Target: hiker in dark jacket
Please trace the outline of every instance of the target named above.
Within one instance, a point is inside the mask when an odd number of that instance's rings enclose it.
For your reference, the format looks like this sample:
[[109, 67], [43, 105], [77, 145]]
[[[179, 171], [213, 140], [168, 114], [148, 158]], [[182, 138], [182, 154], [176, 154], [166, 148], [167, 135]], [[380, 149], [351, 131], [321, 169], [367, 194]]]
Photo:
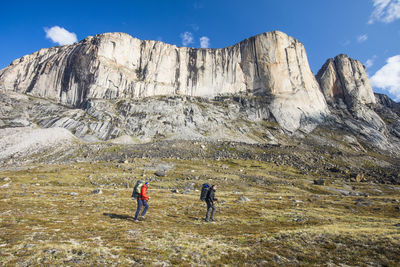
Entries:
[[150, 197], [147, 195], [147, 191], [149, 184], [147, 181], [142, 187], [141, 189], [141, 193], [137, 199], [138, 206], [137, 204], [137, 210], [135, 216], [135, 221], [138, 221], [139, 214], [142, 206], [144, 206], [141, 216], [142, 220], [146, 218], [144, 217], [147, 211], [148, 207], [148, 203], [147, 203]]
[[[210, 189], [208, 190], [207, 195], [205, 200], [207, 205], [207, 211], [205, 221], [208, 222], [211, 220], [211, 221], [215, 221], [214, 216], [215, 210], [214, 201], [217, 201], [217, 198], [215, 198], [216, 185], [212, 185]], [[211, 215], [210, 217], [210, 213], [211, 211]]]

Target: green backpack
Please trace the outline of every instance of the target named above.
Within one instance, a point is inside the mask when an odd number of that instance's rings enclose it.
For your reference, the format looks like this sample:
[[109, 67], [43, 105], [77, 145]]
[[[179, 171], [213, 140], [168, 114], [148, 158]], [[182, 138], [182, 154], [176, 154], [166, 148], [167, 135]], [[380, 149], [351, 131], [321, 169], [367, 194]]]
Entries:
[[144, 186], [144, 181], [140, 180], [138, 180], [135, 185], [133, 189], [133, 191], [131, 197], [133, 199], [137, 199], [140, 195], [143, 184]]

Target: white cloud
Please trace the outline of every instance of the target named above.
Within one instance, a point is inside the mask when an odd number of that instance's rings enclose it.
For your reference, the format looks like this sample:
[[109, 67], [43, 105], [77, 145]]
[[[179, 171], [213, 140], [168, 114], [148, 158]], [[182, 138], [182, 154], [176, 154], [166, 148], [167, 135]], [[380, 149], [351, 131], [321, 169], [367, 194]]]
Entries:
[[390, 23], [398, 19], [400, 19], [400, 0], [373, 0], [374, 11], [373, 11], [368, 22], [369, 24], [373, 24], [374, 22], [378, 21], [386, 23]]
[[350, 45], [351, 43], [351, 41], [349, 40], [347, 40], [341, 43], [341, 45], [345, 47], [346, 46]]
[[376, 58], [378, 57], [375, 55], [373, 57], [367, 60], [365, 64], [366, 68], [369, 68], [373, 66]]
[[209, 48], [210, 43], [210, 39], [208, 37], [204, 36], [200, 38], [200, 42], [201, 48]]
[[180, 35], [180, 38], [181, 36], [183, 46], [186, 46], [193, 43], [193, 34], [190, 32], [185, 32]]
[[374, 60], [372, 59], [368, 59], [365, 64], [366, 68], [369, 68], [373, 66], [374, 64]]
[[364, 42], [368, 39], [368, 35], [366, 34], [362, 34], [364, 35], [361, 35], [357, 37], [357, 41], [360, 43]]
[[65, 45], [72, 44], [76, 42], [77, 42], [77, 38], [76, 34], [68, 31], [64, 28], [58, 26], [54, 26], [50, 28], [43, 28], [46, 33], [46, 38], [50, 39], [52, 42], [57, 43], [60, 45]]
[[371, 77], [370, 81], [372, 86], [375, 87], [380, 88], [390, 93], [396, 97], [396, 101], [400, 101], [400, 55], [396, 55], [387, 59], [386, 64]]

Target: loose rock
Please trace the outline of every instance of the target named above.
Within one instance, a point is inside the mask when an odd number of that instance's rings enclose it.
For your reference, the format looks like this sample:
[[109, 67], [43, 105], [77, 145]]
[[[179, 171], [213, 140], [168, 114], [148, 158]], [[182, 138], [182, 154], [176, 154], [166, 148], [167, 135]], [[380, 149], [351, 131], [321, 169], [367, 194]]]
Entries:
[[7, 183], [1, 186], [0, 187], [1, 188], [6, 188], [10, 186], [10, 183]]
[[90, 193], [95, 194], [102, 194], [102, 190], [100, 189], [95, 189]]
[[325, 185], [325, 180], [321, 179], [317, 179], [319, 180], [314, 180], [314, 184], [317, 185]]
[[159, 177], [165, 177], [166, 176], [166, 172], [163, 170], [159, 170], [155, 172], [155, 175]]
[[249, 202], [252, 201], [248, 198], [244, 196], [240, 196], [238, 199], [238, 202], [243, 202], [241, 203], [245, 202]]
[[372, 202], [364, 199], [357, 199], [355, 205], [363, 207], [370, 206], [372, 205]]

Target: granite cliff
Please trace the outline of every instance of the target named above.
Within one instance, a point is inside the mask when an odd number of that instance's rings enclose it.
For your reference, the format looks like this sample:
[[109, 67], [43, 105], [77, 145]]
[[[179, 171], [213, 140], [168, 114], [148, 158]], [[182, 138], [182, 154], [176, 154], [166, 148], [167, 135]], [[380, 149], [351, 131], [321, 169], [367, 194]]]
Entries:
[[[358, 139], [384, 150], [400, 151], [397, 104], [383, 97], [376, 98], [372, 90], [363, 64], [342, 54], [327, 61], [316, 76], [311, 72], [304, 47], [299, 41], [276, 30], [255, 36], [229, 47], [218, 49], [200, 49], [175, 46], [156, 41], [143, 41], [123, 33], [107, 33], [89, 37], [72, 45], [48, 48], [15, 60], [6, 68], [0, 71], [0, 88], [3, 105], [0, 121], [1, 128], [20, 126], [47, 128], [61, 127], [69, 130], [77, 137], [91, 141], [128, 137], [133, 138], [137, 142], [145, 142], [157, 139], [195, 139], [241, 141], [249, 143], [281, 143], [283, 139], [277, 137], [282, 134], [299, 136], [310, 133], [317, 127], [326, 127], [337, 132], [345, 130], [351, 137], [343, 138], [359, 145]], [[23, 93], [29, 97], [16, 96]]]
[[108, 33], [89, 37], [73, 45], [44, 49], [16, 60], [8, 67], [0, 72], [0, 85], [3, 90], [10, 90], [53, 100], [72, 107], [83, 107], [92, 99], [102, 99], [139, 98], [163, 95], [179, 95], [195, 97], [214, 97], [220, 95], [244, 93], [251, 95], [267, 96], [272, 97], [268, 108], [279, 124], [289, 131], [294, 131], [300, 127], [300, 121], [305, 118], [320, 120], [329, 113], [326, 103], [315, 78], [309, 67], [305, 50], [301, 43], [281, 32], [268, 32], [245, 40], [233, 46], [220, 49], [199, 49], [175, 46], [155, 41], [142, 41], [123, 33]]
[[391, 114], [397, 118], [393, 121], [399, 121], [398, 113], [390, 111], [395, 110], [396, 104], [387, 97], [375, 96], [369, 81], [365, 68], [361, 62], [350, 58], [346, 55], [341, 54], [332, 59], [328, 59], [319, 71], [316, 76], [333, 117], [334, 117], [337, 125], [341, 125], [347, 130], [352, 131], [355, 136], [364, 136], [369, 142], [382, 149], [391, 149], [398, 150], [398, 139], [400, 136], [396, 133], [399, 129], [397, 124], [394, 124], [384, 118]]

